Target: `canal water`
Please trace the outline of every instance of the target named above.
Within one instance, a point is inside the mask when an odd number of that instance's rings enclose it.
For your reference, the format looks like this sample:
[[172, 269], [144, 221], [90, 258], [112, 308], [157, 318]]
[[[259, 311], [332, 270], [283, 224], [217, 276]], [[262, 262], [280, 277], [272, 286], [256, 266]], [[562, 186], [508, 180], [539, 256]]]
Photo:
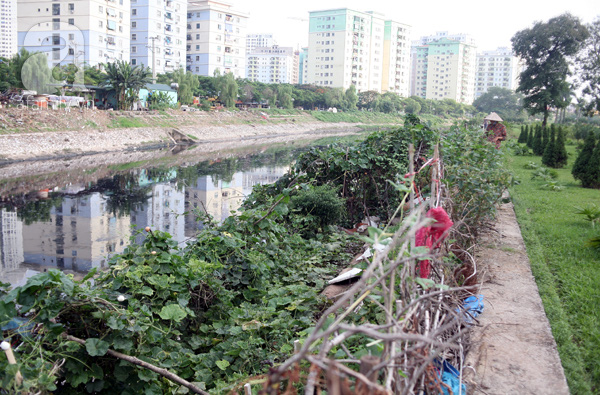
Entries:
[[95, 267], [104, 268], [112, 255], [120, 253], [129, 245], [132, 236], [139, 242], [143, 236], [139, 231], [149, 226], [153, 229], [169, 232], [182, 246], [203, 227], [195, 215], [196, 210], [207, 211], [217, 221], [222, 221], [238, 209], [255, 185], [273, 183], [286, 172], [299, 154], [308, 148], [292, 149], [283, 147], [263, 153], [201, 162], [183, 167], [157, 166], [132, 163], [100, 169], [86, 170], [87, 176], [74, 181], [71, 174], [55, 175], [49, 178], [53, 184], [46, 185], [42, 182], [21, 182], [12, 194], [4, 192], [0, 206], [0, 281], [19, 286], [33, 275], [54, 268], [72, 272], [77, 276]]

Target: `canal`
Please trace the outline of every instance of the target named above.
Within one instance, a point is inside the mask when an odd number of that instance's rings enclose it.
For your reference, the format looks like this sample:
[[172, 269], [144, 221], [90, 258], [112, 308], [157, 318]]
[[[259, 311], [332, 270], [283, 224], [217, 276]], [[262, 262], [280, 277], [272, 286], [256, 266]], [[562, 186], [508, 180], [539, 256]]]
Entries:
[[255, 185], [273, 183], [286, 172], [300, 153], [308, 149], [307, 145], [294, 144], [275, 147], [264, 147], [254, 152], [225, 157], [215, 153], [213, 159], [194, 162], [193, 158], [187, 158], [184, 164], [174, 165], [158, 160], [103, 166], [10, 179], [2, 179], [0, 185], [0, 281], [20, 286], [32, 275], [54, 268], [72, 272], [76, 277], [96, 267], [101, 269], [106, 267], [111, 256], [122, 252], [133, 241], [140, 242], [143, 235], [140, 231], [149, 226], [153, 229], [168, 232], [182, 245], [195, 236], [203, 224], [197, 220], [196, 212], [205, 211], [217, 221], [222, 221], [238, 209]]

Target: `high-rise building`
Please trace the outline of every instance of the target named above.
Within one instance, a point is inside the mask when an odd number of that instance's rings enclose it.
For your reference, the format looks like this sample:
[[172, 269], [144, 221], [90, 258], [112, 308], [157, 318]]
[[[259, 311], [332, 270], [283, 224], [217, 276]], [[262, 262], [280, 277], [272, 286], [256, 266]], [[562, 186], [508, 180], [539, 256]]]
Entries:
[[18, 46], [32, 52], [44, 52], [48, 58], [48, 62], [51, 67], [61, 64], [86, 64], [92, 66], [102, 63], [130, 59], [130, 0], [92, 0], [56, 2], [52, 2], [37, 0], [18, 0], [17, 14], [18, 26]]
[[518, 83], [518, 79], [520, 72], [520, 64], [518, 58], [514, 56], [511, 48], [504, 47], [500, 47], [494, 50], [481, 52], [477, 54], [477, 65], [475, 91], [475, 99], [488, 91], [489, 87], [499, 87], [512, 90], [516, 90]]
[[442, 35], [441, 38], [429, 40], [421, 40], [417, 45], [413, 45], [411, 52], [411, 94], [427, 99], [439, 100], [448, 98], [464, 104], [470, 104], [474, 101], [476, 60], [476, 46], [467, 36], [459, 35], [463, 41], [458, 41], [457, 37], [451, 38], [447, 35]]
[[298, 53], [291, 47], [280, 47], [276, 45], [269, 47], [257, 47], [247, 55], [247, 62], [246, 77], [251, 81], [256, 81], [264, 83], [283, 83], [294, 84], [298, 83]]
[[247, 54], [254, 51], [256, 48], [263, 47], [271, 47], [277, 44], [272, 34], [248, 34], [246, 37], [246, 52]]
[[362, 12], [343, 8], [310, 12], [309, 27], [309, 48], [305, 83], [334, 87], [348, 88], [353, 84], [359, 92], [371, 90], [380, 92], [390, 91], [404, 95], [408, 93], [409, 35], [410, 26], [385, 19], [383, 15], [373, 12]]
[[185, 67], [185, 51], [187, 4], [186, 0], [131, 0], [131, 65], [143, 65], [151, 68], [156, 73], [170, 72]]
[[248, 15], [233, 9], [231, 4], [224, 1], [208, 0], [190, 0], [188, 4], [187, 21], [187, 70], [199, 75], [212, 76], [217, 69], [222, 74], [231, 72], [237, 78], [244, 78], [246, 70], [246, 30]]
[[9, 58], [17, 52], [17, 0], [0, 0], [0, 57], [4, 57]]
[[409, 90], [409, 72], [410, 50], [408, 43], [409, 35], [406, 25], [391, 21], [386, 21], [384, 33], [383, 67], [382, 90], [384, 92], [392, 91], [407, 98]]
[[299, 78], [298, 83], [301, 84], [306, 84], [307, 79], [308, 65], [308, 47], [302, 47], [299, 53]]

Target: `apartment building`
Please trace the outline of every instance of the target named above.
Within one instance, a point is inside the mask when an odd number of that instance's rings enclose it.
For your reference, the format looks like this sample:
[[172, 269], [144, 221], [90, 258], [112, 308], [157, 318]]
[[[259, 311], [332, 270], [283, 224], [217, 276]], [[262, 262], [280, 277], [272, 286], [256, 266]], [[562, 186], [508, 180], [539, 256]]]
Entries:
[[443, 37], [436, 40], [430, 40], [422, 42], [412, 48], [411, 64], [412, 68], [410, 94], [427, 99], [440, 100], [448, 98], [464, 104], [471, 104], [475, 96], [476, 47], [471, 40], [461, 41]]
[[410, 61], [409, 31], [407, 26], [390, 20], [385, 21], [383, 55], [383, 65], [382, 92], [394, 92], [404, 97], [408, 97], [410, 82], [410, 71], [409, 67]]
[[272, 34], [248, 34], [246, 37], [246, 54], [253, 52], [256, 48], [263, 47], [271, 47], [278, 44], [277, 43]]
[[17, 51], [17, 0], [0, 0], [0, 57], [11, 58]]
[[246, 39], [248, 15], [233, 8], [231, 4], [223, 1], [209, 0], [191, 0], [188, 2], [186, 46], [187, 56], [186, 60], [187, 70], [199, 75], [208, 76], [213, 76], [217, 69], [222, 74], [231, 72], [237, 78], [244, 78], [246, 73]]
[[489, 87], [499, 87], [512, 90], [516, 90], [518, 83], [518, 78], [521, 71], [521, 67], [518, 58], [514, 56], [511, 48], [505, 47], [500, 47], [494, 50], [481, 52], [477, 54], [477, 65], [475, 89], [475, 99], [488, 91]]
[[131, 65], [143, 65], [151, 68], [155, 74], [170, 72], [185, 66], [187, 1], [183, 0], [131, 0], [131, 49]]
[[299, 52], [299, 67], [298, 74], [299, 78], [298, 83], [301, 84], [306, 84], [307, 79], [308, 67], [308, 47], [302, 47]]
[[396, 82], [396, 72], [407, 73], [409, 61], [409, 25], [386, 20], [383, 15], [373, 12], [363, 12], [344, 8], [309, 12], [309, 39], [306, 76], [306, 83], [346, 89], [353, 84], [359, 92], [371, 90], [380, 92], [389, 91], [403, 94], [401, 78]]
[[270, 47], [257, 47], [247, 55], [246, 77], [251, 81], [256, 81], [264, 83], [279, 83], [298, 84], [298, 60], [299, 54], [291, 47], [280, 47], [275, 45]]
[[24, 48], [31, 52], [41, 52], [46, 54], [50, 67], [67, 64], [86, 64], [92, 66], [102, 63], [130, 59], [130, 0], [41, 1], [37, 0], [18, 0], [17, 8], [18, 48]]

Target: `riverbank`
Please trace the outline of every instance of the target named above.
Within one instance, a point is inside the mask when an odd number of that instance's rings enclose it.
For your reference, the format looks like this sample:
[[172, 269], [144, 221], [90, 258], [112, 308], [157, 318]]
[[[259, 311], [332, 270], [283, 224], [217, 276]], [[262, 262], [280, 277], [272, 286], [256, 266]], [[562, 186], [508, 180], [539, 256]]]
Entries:
[[[344, 122], [344, 114], [337, 115], [331, 114], [334, 120], [338, 118], [341, 122], [325, 122], [305, 111], [295, 111], [288, 114], [267, 114], [258, 111], [188, 112], [176, 110], [145, 112], [122, 112], [91, 110], [41, 110], [9, 108], [0, 110], [0, 161], [5, 163], [17, 161], [130, 150], [155, 145], [166, 145], [173, 144], [167, 134], [174, 128], [188, 136], [199, 144], [212, 144], [216, 142], [247, 140], [288, 136], [290, 142], [307, 133], [321, 133], [326, 136], [345, 131], [357, 132], [360, 122]], [[399, 119], [387, 116], [379, 121], [389, 124], [398, 123]], [[372, 114], [364, 114], [365, 121], [371, 121]]]

